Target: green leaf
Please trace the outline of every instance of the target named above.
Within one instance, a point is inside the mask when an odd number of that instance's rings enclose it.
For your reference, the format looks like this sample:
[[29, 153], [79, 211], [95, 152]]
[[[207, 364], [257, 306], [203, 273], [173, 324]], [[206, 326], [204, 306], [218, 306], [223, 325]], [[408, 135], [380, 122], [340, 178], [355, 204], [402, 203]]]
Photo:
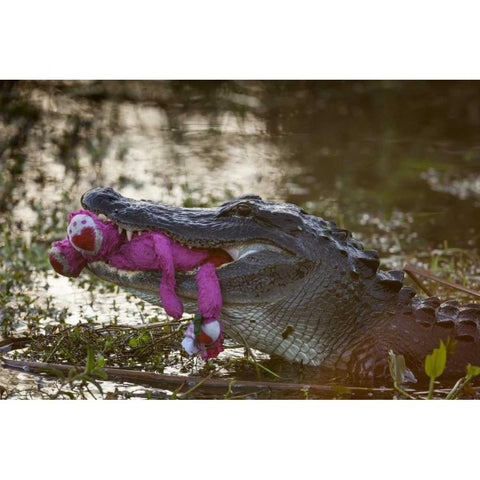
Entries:
[[96, 366], [99, 367], [103, 367], [105, 365], [105, 361], [104, 357], [100, 354], [97, 354], [96, 357]]
[[138, 343], [138, 340], [134, 338], [130, 339], [128, 343], [130, 347], [137, 347]]
[[86, 373], [90, 373], [93, 370], [95, 366], [95, 358], [93, 352], [93, 350], [89, 347], [88, 347], [87, 351], [86, 370], [85, 368]]
[[467, 377], [468, 376], [472, 378], [476, 376], [480, 375], [480, 367], [478, 366], [473, 366], [470, 364], [468, 364], [466, 368], [467, 373]]
[[449, 337], [448, 337], [445, 343], [447, 351], [447, 354], [450, 355], [454, 353], [456, 349], [457, 345], [458, 342], [455, 340]]
[[89, 379], [89, 382], [95, 385], [98, 390], [99, 390], [100, 394], [104, 395], [103, 394], [103, 390], [101, 386], [97, 381], [93, 379]]
[[200, 336], [201, 332], [201, 327], [203, 318], [201, 314], [195, 314], [193, 321], [194, 325], [194, 332], [195, 338], [198, 338]]
[[433, 350], [431, 354], [427, 355], [425, 361], [425, 372], [432, 380], [440, 376], [444, 371], [446, 363], [447, 353], [447, 349], [445, 345], [441, 339], [440, 342], [440, 347]]
[[107, 380], [108, 378], [108, 376], [106, 372], [99, 368], [95, 368], [95, 369], [92, 373], [97, 376], [101, 377], [102, 379]]
[[406, 364], [404, 356], [395, 354], [391, 349], [389, 355], [388, 361], [389, 365], [390, 373], [395, 383], [401, 385], [404, 381], [406, 368]]

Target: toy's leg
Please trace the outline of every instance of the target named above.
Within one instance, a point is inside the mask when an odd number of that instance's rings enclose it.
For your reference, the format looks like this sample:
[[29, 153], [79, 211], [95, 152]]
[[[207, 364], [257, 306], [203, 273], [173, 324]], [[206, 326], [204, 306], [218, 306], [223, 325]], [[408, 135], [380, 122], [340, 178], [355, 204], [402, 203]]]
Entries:
[[185, 351], [190, 355], [196, 354], [199, 350], [196, 344], [197, 344], [194, 329], [194, 324], [192, 321], [187, 328], [184, 338], [181, 344]]
[[79, 252], [72, 247], [67, 237], [66, 239], [53, 243], [52, 247], [49, 252], [49, 261], [56, 272], [64, 276], [71, 277], [77, 277], [85, 266], [87, 262]]
[[190, 355], [199, 351], [203, 359], [214, 358], [223, 350], [223, 337], [221, 324], [218, 319], [220, 315], [222, 304], [220, 285], [216, 274], [215, 267], [212, 263], [206, 263], [200, 267], [196, 275], [198, 291], [198, 311], [194, 321], [188, 326], [182, 346]]
[[216, 272], [215, 267], [212, 263], [208, 263], [201, 265], [196, 275], [196, 279], [198, 290], [198, 312], [202, 315], [204, 319], [217, 319], [219, 318], [222, 306], [222, 298], [220, 288], [220, 286]]
[[153, 239], [155, 252], [159, 262], [162, 273], [162, 277], [159, 289], [159, 292], [163, 307], [167, 313], [176, 319], [179, 319], [183, 313], [183, 304], [176, 294], [175, 289], [176, 282], [175, 279], [175, 272], [171, 246], [172, 246], [171, 240], [169, 238], [162, 235], [155, 235]]

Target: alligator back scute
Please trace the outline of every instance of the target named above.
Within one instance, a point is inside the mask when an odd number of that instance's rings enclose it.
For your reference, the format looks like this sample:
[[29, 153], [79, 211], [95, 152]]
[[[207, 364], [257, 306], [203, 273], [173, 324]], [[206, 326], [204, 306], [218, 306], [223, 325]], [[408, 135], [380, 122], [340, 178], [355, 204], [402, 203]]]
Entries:
[[431, 298], [422, 299], [416, 307], [415, 310], [416, 320], [422, 325], [427, 327], [431, 326], [435, 323], [436, 319], [436, 310], [440, 303], [437, 297], [429, 297]]
[[337, 229], [331, 232], [334, 239], [340, 242], [346, 242], [351, 236], [351, 235], [350, 231], [343, 229]]
[[429, 297], [422, 300], [422, 304], [430, 307], [434, 309], [436, 309], [442, 304], [441, 300], [437, 297]]
[[417, 322], [426, 327], [438, 326], [451, 332], [446, 332], [452, 339], [461, 341], [470, 342], [480, 341], [480, 304], [468, 304], [463, 306], [457, 301], [447, 301], [443, 303], [436, 297], [428, 297], [430, 298], [420, 299], [414, 308], [415, 317]]
[[457, 320], [456, 332], [455, 339], [462, 340], [468, 342], [473, 342], [479, 339], [480, 331], [479, 332], [480, 322], [480, 305], [474, 304], [469, 304], [459, 308]]
[[463, 324], [472, 324], [476, 326], [480, 325], [480, 305], [476, 304], [469, 304], [461, 308], [458, 315], [458, 321]]
[[391, 270], [387, 272], [395, 281], [402, 283], [402, 287], [403, 286], [403, 282], [405, 275], [406, 274], [402, 271], [396, 270]]
[[456, 301], [447, 301], [438, 308], [436, 316], [436, 324], [446, 328], [453, 329], [452, 335], [455, 340], [459, 340], [467, 342], [472, 342], [480, 340], [480, 305], [476, 304], [470, 304], [462, 306]]
[[401, 301], [409, 302], [415, 295], [416, 297], [416, 290], [411, 287], [405, 286], [403, 286], [399, 293], [399, 297]]
[[447, 301], [440, 305], [437, 311], [436, 320], [436, 324], [442, 327], [450, 329], [454, 328], [455, 326], [458, 315], [458, 307], [456, 302], [451, 301]]
[[403, 277], [402, 272], [393, 271], [387, 272], [381, 271], [377, 271], [377, 279], [380, 285], [386, 290], [393, 292], [399, 292], [403, 286]]
[[373, 250], [369, 251], [360, 251], [356, 252], [356, 256], [354, 258], [354, 264], [360, 273], [364, 278], [369, 278], [375, 275], [379, 267], [380, 263], [379, 257], [377, 252]]

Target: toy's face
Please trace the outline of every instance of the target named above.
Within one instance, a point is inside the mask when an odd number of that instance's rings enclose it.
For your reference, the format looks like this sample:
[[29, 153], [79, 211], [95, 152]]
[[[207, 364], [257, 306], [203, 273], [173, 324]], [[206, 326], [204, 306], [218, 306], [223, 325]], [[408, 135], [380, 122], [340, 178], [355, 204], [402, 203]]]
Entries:
[[61, 241], [54, 243], [49, 253], [49, 259], [51, 264], [56, 272], [64, 276], [77, 277], [86, 265], [88, 261], [94, 260], [101, 252], [116, 246], [121, 240], [120, 236], [115, 228], [107, 223], [102, 221], [93, 213], [86, 211], [80, 210], [69, 215], [69, 220], [67, 230], [67, 238]]
[[67, 234], [70, 244], [80, 253], [87, 256], [93, 256], [98, 254], [101, 248], [104, 237], [102, 230], [106, 229], [103, 223], [96, 215], [82, 210], [81, 213], [74, 213], [70, 216], [67, 230]]

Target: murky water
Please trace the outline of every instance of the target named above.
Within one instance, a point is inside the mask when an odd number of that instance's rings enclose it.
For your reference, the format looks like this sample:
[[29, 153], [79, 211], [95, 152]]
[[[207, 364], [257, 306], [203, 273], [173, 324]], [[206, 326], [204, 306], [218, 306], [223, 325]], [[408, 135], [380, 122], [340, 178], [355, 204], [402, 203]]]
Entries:
[[[47, 243], [62, 236], [59, 228], [66, 223], [65, 212], [78, 208], [81, 193], [95, 186], [111, 186], [126, 196], [194, 206], [206, 205], [247, 193], [256, 193], [268, 199], [297, 203], [311, 212], [332, 219], [357, 233], [360, 238], [389, 257], [446, 245], [469, 250], [479, 248], [478, 211], [480, 204], [480, 84], [476, 82], [26, 82], [20, 83], [2, 82], [0, 89], [0, 129], [2, 172], [0, 176], [0, 208], [3, 226], [8, 225], [14, 236]], [[50, 275], [32, 284], [28, 293], [40, 301], [53, 294], [58, 308], [69, 307], [71, 322], [87, 318], [102, 322], [110, 315], [113, 299], [120, 306], [122, 323], [139, 322], [138, 308], [128, 302], [126, 295], [108, 292], [95, 296], [77, 282]], [[4, 383], [11, 383], [12, 372], [0, 373]]]

